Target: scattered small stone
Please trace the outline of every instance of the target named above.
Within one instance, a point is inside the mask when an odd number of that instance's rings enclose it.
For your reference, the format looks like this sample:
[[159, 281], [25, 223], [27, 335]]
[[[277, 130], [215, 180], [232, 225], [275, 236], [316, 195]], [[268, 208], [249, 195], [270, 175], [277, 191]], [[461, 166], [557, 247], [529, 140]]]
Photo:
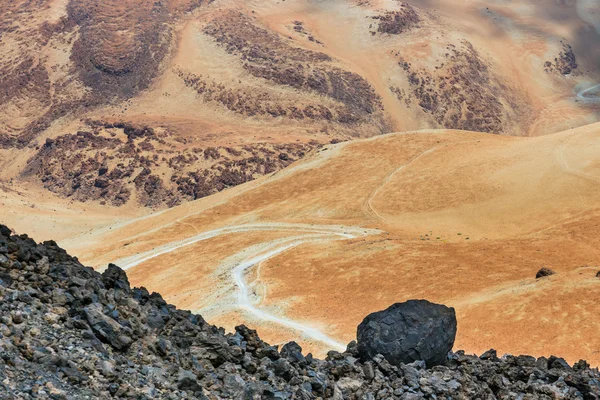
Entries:
[[546, 268], [544, 267], [539, 270], [536, 275], [536, 279], [538, 279], [550, 276], [555, 274], [555, 272], [548, 268]]
[[24, 319], [22, 312], [18, 311], [16, 311], [12, 313], [12, 322], [15, 324], [19, 324], [23, 323]]
[[59, 322], [60, 317], [56, 314], [49, 312], [51, 313], [48, 313], [44, 314], [44, 320], [51, 324], [55, 324]]

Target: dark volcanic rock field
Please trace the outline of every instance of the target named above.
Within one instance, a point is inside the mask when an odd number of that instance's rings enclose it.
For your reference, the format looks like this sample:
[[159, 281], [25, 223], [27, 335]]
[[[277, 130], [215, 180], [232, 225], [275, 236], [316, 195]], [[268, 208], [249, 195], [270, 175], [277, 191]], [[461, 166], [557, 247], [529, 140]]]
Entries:
[[[597, 399], [600, 395], [600, 373], [582, 360], [573, 366], [556, 357], [505, 356], [498, 358], [492, 349], [480, 357], [450, 352], [440, 364], [427, 368], [424, 361], [393, 365], [382, 355], [360, 357], [358, 349], [368, 343], [350, 343], [344, 353], [330, 351], [324, 360], [316, 359], [292, 342], [279, 349], [262, 341], [254, 331], [244, 326], [237, 327], [235, 333], [228, 333], [207, 323], [202, 317], [169, 305], [156, 293], [149, 294], [145, 288], [131, 288], [126, 275], [119, 267], [112, 265], [102, 274], [84, 266], [51, 241], [37, 244], [25, 235], [11, 235], [10, 229], [0, 225], [0, 399], [107, 399], [112, 398], [159, 399], [316, 399], [321, 398], [344, 399]], [[375, 320], [393, 324], [393, 319], [371, 318], [367, 324]], [[410, 312], [425, 303], [418, 302], [411, 305]], [[403, 333], [394, 331], [395, 338]]]

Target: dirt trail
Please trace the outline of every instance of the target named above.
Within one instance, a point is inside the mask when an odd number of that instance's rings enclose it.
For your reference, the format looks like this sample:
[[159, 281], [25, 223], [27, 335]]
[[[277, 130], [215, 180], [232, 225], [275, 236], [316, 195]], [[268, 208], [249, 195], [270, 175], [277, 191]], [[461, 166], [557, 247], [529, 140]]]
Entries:
[[600, 102], [600, 97], [598, 96], [589, 96], [588, 94], [600, 89], [600, 84], [599, 84], [583, 90], [582, 90], [577, 93], [577, 98], [585, 102]]
[[[288, 231], [302, 234], [287, 238], [268, 241], [251, 247], [255, 250], [240, 262], [223, 262], [219, 270], [226, 270], [232, 279], [231, 286], [236, 292], [234, 307], [246, 311], [259, 321], [273, 323], [298, 332], [305, 338], [321, 342], [328, 346], [341, 350], [345, 350], [345, 345], [328, 336], [317, 329], [295, 320], [271, 313], [260, 308], [261, 296], [251, 293], [250, 284], [245, 281], [248, 271], [262, 262], [306, 243], [350, 239], [377, 234], [377, 230], [354, 227], [277, 223], [264, 223], [232, 226], [211, 230], [185, 239], [169, 243], [139, 254], [121, 259], [115, 262], [125, 270], [135, 267], [151, 259], [173, 252], [190, 245], [222, 235], [244, 232], [269, 231]], [[238, 260], [246, 254], [250, 249], [244, 250], [226, 260]], [[221, 308], [228, 306], [224, 303]]]
[[422, 157], [435, 151], [444, 146], [436, 146], [425, 151], [413, 158], [408, 162], [395, 169], [388, 174], [384, 179], [380, 185], [376, 188], [368, 198], [366, 202], [367, 213], [375, 216], [382, 221], [386, 220], [375, 210], [372, 204], [373, 199], [377, 196], [379, 192], [395, 175], [403, 170]]
[[[328, 236], [318, 235], [305, 235], [289, 239], [281, 243], [269, 244], [267, 251], [261, 254], [254, 254], [238, 265], [233, 270], [232, 274], [237, 290], [237, 306], [242, 309], [250, 313], [255, 317], [262, 321], [271, 322], [296, 331], [303, 335], [304, 337], [319, 341], [334, 349], [341, 350], [345, 350], [345, 344], [334, 339], [319, 330], [288, 318], [276, 315], [265, 311], [258, 307], [262, 298], [251, 291], [250, 284], [246, 281], [245, 277], [250, 269], [269, 259], [305, 243], [326, 240], [337, 240], [355, 237], [352, 235], [335, 233]], [[339, 238], [335, 237], [337, 234]]]
[[375, 217], [382, 221], [386, 220], [374, 209], [372, 202], [377, 196], [383, 187], [387, 185], [396, 174], [402, 171], [421, 158], [438, 150], [447, 146], [452, 145], [468, 143], [475, 142], [479, 141], [479, 138], [474, 140], [463, 141], [457, 142], [453, 142], [438, 146], [433, 147], [419, 154], [404, 164], [395, 169], [386, 175], [382, 182], [371, 194], [367, 199], [366, 204], [367, 214]]
[[[296, 340], [317, 354], [353, 340], [357, 324], [369, 313], [411, 298], [424, 298], [456, 307], [463, 328], [456, 343], [469, 351], [479, 352], [492, 344], [503, 351], [542, 355], [561, 352], [571, 359], [586, 358], [598, 362], [592, 346], [597, 347], [597, 321], [589, 318], [600, 293], [595, 274], [600, 265], [598, 230], [600, 211], [594, 201], [598, 196], [600, 124], [535, 138], [516, 138], [455, 131], [426, 131], [402, 133], [329, 146], [287, 169], [215, 198], [203, 199], [101, 234], [82, 237], [88, 247], [93, 237], [94, 251], [80, 247], [81, 260], [96, 267], [124, 256], [117, 264], [129, 268], [132, 284], [162, 293], [167, 301], [200, 314], [209, 321], [230, 330], [241, 321], [259, 329], [270, 344]], [[565, 323], [567, 313], [582, 326], [577, 348], [568, 348], [571, 325]], [[534, 281], [535, 273], [544, 265], [553, 269], [558, 276]], [[358, 227], [380, 227], [384, 234]], [[382, 223], [375, 212], [386, 220]]]

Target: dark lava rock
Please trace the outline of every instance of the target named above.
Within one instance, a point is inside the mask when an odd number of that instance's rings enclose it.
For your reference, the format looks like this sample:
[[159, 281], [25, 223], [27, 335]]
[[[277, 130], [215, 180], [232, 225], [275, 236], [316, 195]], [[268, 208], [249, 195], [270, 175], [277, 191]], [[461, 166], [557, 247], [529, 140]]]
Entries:
[[197, 377], [190, 371], [183, 370], [178, 373], [177, 385], [178, 389], [183, 390], [190, 390], [194, 392], [200, 391], [203, 388], [199, 385], [197, 381]]
[[480, 359], [485, 360], [497, 360], [497, 354], [496, 350], [492, 349], [491, 349], [487, 351], [480, 356]]
[[492, 349], [480, 357], [466, 355], [461, 351], [449, 354], [447, 363], [428, 369], [424, 360], [404, 365], [392, 363], [374, 350], [374, 356], [360, 354], [366, 343], [393, 350], [397, 347], [411, 350], [409, 360], [439, 356], [435, 361], [443, 360], [452, 345], [456, 324], [453, 310], [423, 301], [412, 301], [369, 316], [359, 330], [359, 343], [351, 342], [344, 352], [330, 351], [324, 361], [305, 354], [297, 343], [291, 341], [280, 349], [261, 340], [256, 331], [242, 325], [232, 334], [209, 324], [200, 316], [168, 304], [160, 295], [141, 288], [131, 288], [125, 272], [113, 264], [102, 274], [84, 266], [51, 241], [39, 245], [23, 235], [12, 235], [11, 230], [0, 224], [0, 399], [139, 399], [200, 400], [243, 399], [354, 400], [411, 399], [600, 399], [600, 373], [583, 360], [571, 367], [563, 359], [556, 357], [503, 356], [499, 359]]
[[449, 352], [452, 348], [456, 335], [457, 323], [454, 309], [431, 303], [425, 300], [410, 300], [403, 303], [397, 303], [383, 311], [373, 313], [366, 317], [358, 327], [357, 334], [359, 355], [365, 361], [381, 354], [392, 364], [396, 366], [421, 360], [426, 362], [427, 366], [430, 367], [444, 363]]
[[541, 278], [550, 276], [555, 274], [555, 272], [548, 268], [542, 268], [537, 272], [536, 277], [536, 279], [540, 279]]
[[130, 285], [126, 273], [122, 269], [117, 266], [113, 264], [109, 264], [107, 269], [102, 275], [102, 280], [106, 288], [108, 289], [112, 288], [126, 290], [130, 290]]
[[284, 345], [280, 353], [282, 357], [286, 358], [290, 361], [298, 363], [305, 363], [305, 358], [302, 353], [302, 347], [293, 341]]
[[11, 229], [4, 225], [0, 225], [0, 235], [6, 237], [10, 237], [11, 233], [12, 233]]
[[99, 307], [96, 303], [83, 309], [88, 322], [96, 336], [101, 340], [112, 345], [116, 349], [121, 350], [126, 348], [131, 344], [132, 340], [128, 333], [128, 329], [120, 325], [117, 321], [103, 313], [100, 306]]

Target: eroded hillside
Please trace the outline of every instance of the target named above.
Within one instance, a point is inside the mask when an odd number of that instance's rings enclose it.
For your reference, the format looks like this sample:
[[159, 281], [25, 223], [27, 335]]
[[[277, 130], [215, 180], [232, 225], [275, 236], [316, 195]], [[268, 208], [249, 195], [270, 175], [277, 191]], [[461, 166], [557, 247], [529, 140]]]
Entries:
[[[479, 353], [492, 346], [503, 352], [543, 355], [553, 352], [599, 364], [597, 311], [600, 262], [598, 233], [600, 83], [597, 4], [589, 1], [507, 1], [285, 0], [165, 0], [161, 1], [17, 0], [0, 3], [0, 205], [4, 222], [39, 239], [57, 239], [80, 259], [99, 268], [116, 259], [135, 283], [160, 292], [176, 306], [201, 312], [210, 322], [228, 327], [247, 320], [274, 344], [300, 338], [307, 347], [318, 352], [350, 341], [360, 317], [408, 298], [426, 298], [455, 307], [465, 329], [458, 332], [458, 346]], [[540, 268], [551, 268], [556, 274], [536, 280]]]
[[[1, 4], [0, 71], [4, 75], [0, 91], [0, 179], [12, 190], [31, 188], [49, 190], [60, 199], [112, 207], [168, 207], [225, 189], [280, 169], [324, 144], [401, 131], [436, 128], [459, 129], [508, 135], [533, 136], [555, 132], [598, 121], [599, 105], [592, 89], [600, 79], [595, 21], [583, 3], [525, 2], [498, 3], [481, 0], [458, 5], [452, 1], [363, 1], [337, 0], [332, 2], [224, 0], [115, 1], [17, 0]], [[128, 126], [154, 133], [134, 140], [120, 128], [106, 128], [89, 121], [99, 121], [106, 126]]]

